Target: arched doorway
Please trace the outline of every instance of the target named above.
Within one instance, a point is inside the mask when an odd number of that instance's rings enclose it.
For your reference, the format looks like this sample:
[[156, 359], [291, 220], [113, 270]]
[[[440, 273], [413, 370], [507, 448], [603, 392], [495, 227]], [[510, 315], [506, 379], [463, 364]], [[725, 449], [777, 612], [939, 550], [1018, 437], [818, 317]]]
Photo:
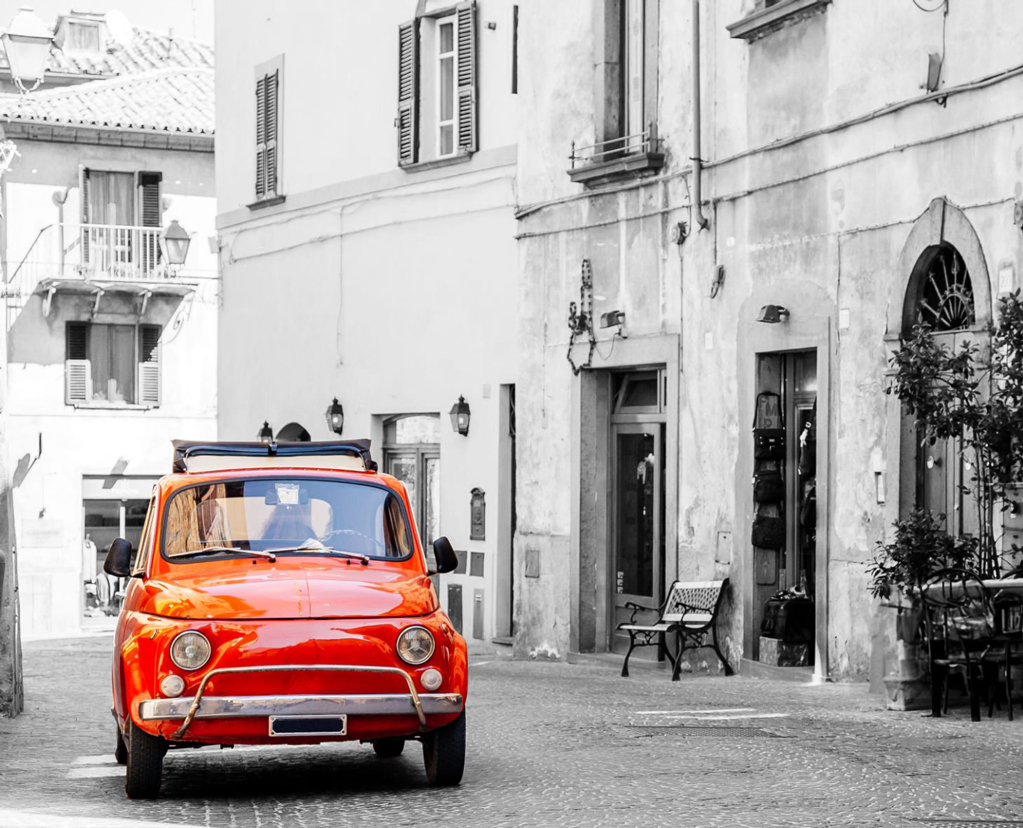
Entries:
[[[966, 340], [983, 344], [993, 316], [989, 273], [978, 235], [963, 211], [941, 198], [936, 198], [914, 224], [902, 251], [890, 298], [891, 312], [886, 340], [890, 352], [898, 347], [901, 340], [917, 325], [927, 326], [944, 347], [957, 351]], [[974, 510], [964, 503], [961, 488], [965, 471], [953, 444], [921, 445], [912, 418], [905, 415], [898, 400], [891, 396], [888, 411], [888, 468], [898, 473], [890, 476], [895, 485], [888, 516], [892, 520], [906, 516], [914, 507], [921, 506], [948, 516], [948, 530], [954, 534], [973, 531]]]
[[281, 428], [276, 437], [277, 442], [310, 442], [311, 438], [310, 433], [300, 424], [296, 422], [291, 422]]

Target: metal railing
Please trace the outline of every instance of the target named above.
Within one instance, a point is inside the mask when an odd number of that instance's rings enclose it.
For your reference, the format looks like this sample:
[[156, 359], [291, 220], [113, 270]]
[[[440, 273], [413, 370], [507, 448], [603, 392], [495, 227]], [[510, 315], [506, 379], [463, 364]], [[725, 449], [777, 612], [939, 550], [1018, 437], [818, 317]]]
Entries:
[[656, 152], [660, 152], [660, 141], [655, 124], [651, 123], [647, 130], [642, 132], [610, 139], [587, 146], [578, 146], [572, 141], [570, 159], [572, 169], [583, 166], [605, 162], [632, 155]]
[[175, 271], [168, 266], [166, 253], [163, 248], [163, 228], [155, 227], [61, 223], [47, 226], [40, 230], [28, 251], [10, 274], [3, 291], [9, 299], [27, 298], [43, 279], [90, 281], [152, 282], [178, 279]]

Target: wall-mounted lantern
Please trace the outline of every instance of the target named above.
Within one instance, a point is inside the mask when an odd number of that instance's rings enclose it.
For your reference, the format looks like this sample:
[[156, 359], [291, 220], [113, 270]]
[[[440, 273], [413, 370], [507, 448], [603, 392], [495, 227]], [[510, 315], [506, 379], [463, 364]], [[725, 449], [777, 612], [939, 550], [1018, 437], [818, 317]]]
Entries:
[[772, 304], [769, 304], [762, 307], [757, 317], [757, 321], [772, 324], [786, 322], [790, 316], [790, 312], [784, 307]]
[[190, 235], [176, 220], [172, 220], [164, 233], [164, 241], [168, 259], [170, 265], [177, 267], [184, 264], [190, 244]]
[[[3, 43], [13, 80], [21, 93], [26, 93], [34, 90], [42, 83], [53, 40], [53, 33], [30, 7], [22, 7], [16, 14], [0, 39]], [[31, 84], [31, 88], [26, 88], [26, 84]]]
[[342, 435], [344, 422], [344, 414], [343, 407], [335, 396], [332, 403], [326, 408], [325, 416], [329, 430], [338, 435]]
[[463, 436], [467, 436], [469, 432], [470, 416], [470, 407], [461, 394], [458, 401], [450, 410], [450, 416], [453, 430]]
[[273, 431], [266, 420], [263, 425], [259, 430], [257, 437], [257, 441], [262, 443], [269, 444], [273, 442]]

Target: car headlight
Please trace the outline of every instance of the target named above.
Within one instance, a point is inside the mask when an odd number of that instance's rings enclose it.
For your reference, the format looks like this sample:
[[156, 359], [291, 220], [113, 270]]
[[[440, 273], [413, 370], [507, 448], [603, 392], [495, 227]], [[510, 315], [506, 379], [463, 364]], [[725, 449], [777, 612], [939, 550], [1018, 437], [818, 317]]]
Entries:
[[207, 663], [212, 653], [211, 644], [203, 634], [195, 631], [185, 631], [176, 636], [170, 646], [170, 656], [173, 663], [182, 670], [197, 670]]
[[417, 665], [426, 662], [433, 654], [435, 647], [433, 635], [423, 626], [411, 626], [402, 631], [398, 637], [396, 644], [396, 650], [400, 658], [407, 663]]

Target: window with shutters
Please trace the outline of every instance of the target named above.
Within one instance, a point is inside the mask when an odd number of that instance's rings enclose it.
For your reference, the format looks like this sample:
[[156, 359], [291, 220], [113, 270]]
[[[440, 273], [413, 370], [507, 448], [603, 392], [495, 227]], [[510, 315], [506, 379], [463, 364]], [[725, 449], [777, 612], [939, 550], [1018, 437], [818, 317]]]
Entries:
[[457, 5], [425, 11], [414, 20], [400, 26], [398, 34], [398, 113], [396, 119], [399, 166], [413, 169], [470, 157], [478, 148], [477, 49], [477, 19], [475, 2], [464, 2]]
[[280, 117], [282, 97], [283, 56], [257, 67], [255, 82], [255, 190], [256, 204], [279, 200], [282, 196], [281, 181], [281, 130]]
[[598, 52], [596, 56], [597, 106], [594, 144], [572, 145], [570, 177], [574, 181], [592, 186], [620, 178], [657, 172], [665, 163], [657, 126], [659, 18], [660, 0], [604, 0], [603, 14], [599, 17], [603, 30], [596, 39]]
[[123, 406], [134, 405], [152, 407], [160, 405], [161, 399], [159, 344], [161, 329], [158, 325], [101, 324], [77, 321], [66, 324], [65, 399], [68, 405]]
[[161, 172], [135, 172], [109, 171], [82, 167], [80, 171], [81, 224], [80, 237], [83, 264], [93, 270], [120, 277], [135, 277], [142, 280], [158, 278], [162, 254], [160, 247], [162, 231]]

